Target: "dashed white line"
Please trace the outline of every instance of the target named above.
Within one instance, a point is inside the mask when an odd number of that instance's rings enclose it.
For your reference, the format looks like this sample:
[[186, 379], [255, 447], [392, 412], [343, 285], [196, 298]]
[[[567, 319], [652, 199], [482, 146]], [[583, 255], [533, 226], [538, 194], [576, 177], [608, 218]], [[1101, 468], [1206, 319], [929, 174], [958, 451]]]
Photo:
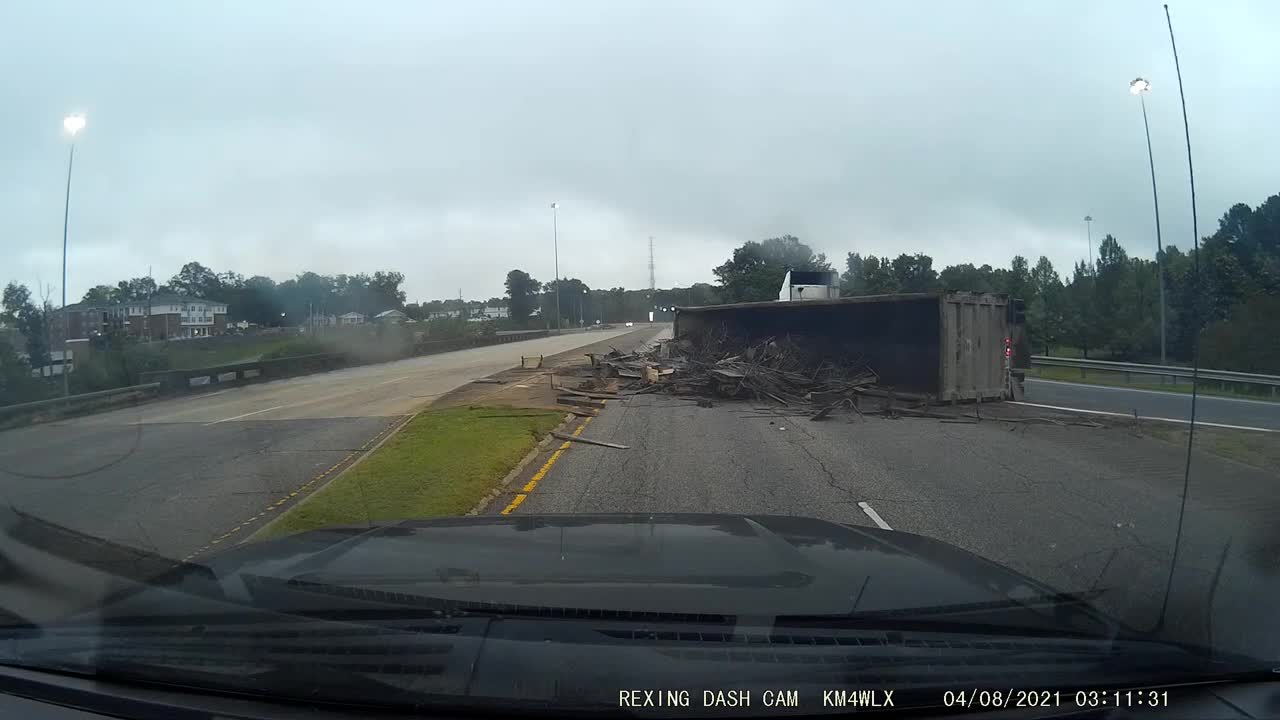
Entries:
[[866, 501], [861, 501], [857, 504], [867, 516], [881, 529], [888, 530], [893, 530], [870, 505]]
[[259, 410], [211, 422], [204, 424], [207, 426], [240, 419], [258, 414], [280, 409], [287, 406], [276, 406], [274, 407]]
[[[1134, 418], [1134, 414], [1117, 412], [1065, 407], [1019, 401], [1010, 401], [1010, 404], [1071, 412], [1129, 418]], [[1197, 420], [1195, 424], [1199, 426], [1262, 432], [1269, 433], [1278, 433], [1280, 429], [1236, 425], [1201, 421]], [[1187, 425], [1191, 424], [1188, 420], [1182, 419], [1142, 416], [1138, 415], [1137, 419], [1142, 420], [1163, 422]]]
[[408, 379], [413, 376], [404, 376], [401, 377], [377, 383], [375, 385], [382, 385], [389, 384], [401, 381], [401, 380]]

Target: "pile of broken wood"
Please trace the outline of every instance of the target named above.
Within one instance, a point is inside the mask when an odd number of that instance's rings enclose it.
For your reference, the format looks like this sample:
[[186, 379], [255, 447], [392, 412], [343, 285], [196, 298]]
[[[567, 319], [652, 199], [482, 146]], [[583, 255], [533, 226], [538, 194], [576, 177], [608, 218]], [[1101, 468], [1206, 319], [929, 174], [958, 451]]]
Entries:
[[656, 348], [633, 353], [614, 352], [590, 355], [594, 371], [601, 378], [617, 378], [618, 390], [624, 394], [661, 393], [769, 401], [804, 412], [812, 412], [818, 420], [840, 407], [856, 408], [858, 395], [884, 393], [875, 387], [878, 376], [861, 358], [825, 341], [787, 336], [745, 341], [721, 334], [695, 338], [679, 338], [660, 343]]

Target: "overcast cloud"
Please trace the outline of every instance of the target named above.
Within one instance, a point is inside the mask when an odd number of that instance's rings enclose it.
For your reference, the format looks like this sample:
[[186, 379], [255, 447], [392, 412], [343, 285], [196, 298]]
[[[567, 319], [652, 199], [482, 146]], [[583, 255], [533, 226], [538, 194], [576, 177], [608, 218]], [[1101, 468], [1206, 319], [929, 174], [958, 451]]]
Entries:
[[[1050, 257], [1063, 275], [1086, 253], [1083, 215], [1093, 214], [1095, 238], [1111, 231], [1134, 255], [1154, 255], [1150, 189], [1140, 110], [1126, 84], [1140, 74], [1155, 85], [1148, 98], [1166, 242], [1187, 248], [1193, 236], [1177, 84], [1160, 2], [620, 2], [244, 2], [8, 2], [0, 20], [0, 281], [58, 283], [67, 145], [60, 118], [72, 109], [86, 112], [89, 126], [77, 145], [71, 209], [70, 294], [153, 270], [163, 282], [186, 261], [284, 280], [305, 269], [329, 273], [400, 269], [411, 299], [500, 295], [506, 270], [519, 266], [542, 280], [552, 278], [550, 201], [560, 201], [560, 271], [597, 287], [647, 285], [647, 236], [656, 237], [658, 286], [714, 280], [710, 270], [743, 241], [793, 233], [842, 267], [845, 253], [929, 252], [938, 266], [965, 261], [1006, 265], [1013, 254]], [[1172, 4], [1189, 104], [1202, 235], [1233, 202], [1256, 204], [1279, 190], [1280, 2]]]

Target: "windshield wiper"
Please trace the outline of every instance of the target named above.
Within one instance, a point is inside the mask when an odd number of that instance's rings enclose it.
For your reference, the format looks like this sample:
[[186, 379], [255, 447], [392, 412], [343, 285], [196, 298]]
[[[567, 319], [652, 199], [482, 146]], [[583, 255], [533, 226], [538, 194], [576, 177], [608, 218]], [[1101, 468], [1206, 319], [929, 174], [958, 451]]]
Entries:
[[[1072, 593], [1043, 593], [1025, 598], [1012, 598], [980, 602], [946, 604], [833, 614], [801, 615], [780, 615], [775, 618], [775, 627], [854, 627], [875, 630], [913, 630], [937, 632], [1063, 636], [1098, 639], [1102, 637], [1127, 637], [1131, 635], [1117, 624], [1101, 616], [1089, 601], [1102, 595], [1106, 590], [1097, 589]], [[1069, 627], [1064, 621], [1084, 618], [1097, 626], [1094, 630]], [[1038, 615], [1036, 610], [1051, 609], [1056, 612], [1050, 617]], [[1017, 618], [999, 618], [997, 613], [1018, 612]], [[1028, 618], [1038, 622], [1026, 624]]]

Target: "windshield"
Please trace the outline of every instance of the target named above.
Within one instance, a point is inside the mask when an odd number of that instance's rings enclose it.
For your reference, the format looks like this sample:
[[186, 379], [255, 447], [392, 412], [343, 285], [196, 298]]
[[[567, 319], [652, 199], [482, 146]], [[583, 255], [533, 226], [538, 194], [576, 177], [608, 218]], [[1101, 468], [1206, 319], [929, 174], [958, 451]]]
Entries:
[[1280, 509], [1280, 199], [1273, 132], [1280, 11], [1270, 4], [1089, 6], [983, 2], [906, 9], [887, 2], [564, 3], [304, 3], [114, 6], [59, 2], [10, 8], [0, 35], [3, 95], [0, 259], [0, 666], [289, 700], [386, 706], [606, 710], [676, 707], [753, 714], [843, 710], [823, 693], [874, 688], [873, 700], [943, 707], [943, 693], [992, 688], [1082, 691], [1238, 679], [1280, 660], [1276, 511]]

